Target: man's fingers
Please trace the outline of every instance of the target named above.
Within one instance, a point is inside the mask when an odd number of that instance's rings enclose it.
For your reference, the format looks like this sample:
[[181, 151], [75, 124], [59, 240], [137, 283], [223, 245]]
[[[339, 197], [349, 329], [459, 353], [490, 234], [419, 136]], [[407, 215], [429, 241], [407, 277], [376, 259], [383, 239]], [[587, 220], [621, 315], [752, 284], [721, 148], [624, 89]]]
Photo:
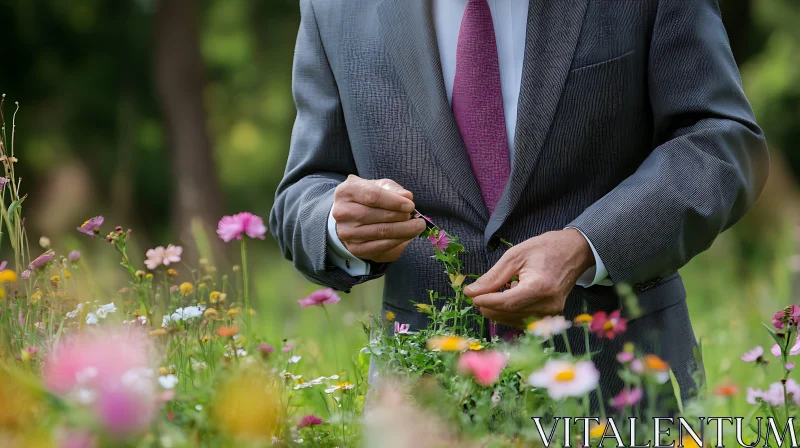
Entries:
[[524, 320], [521, 315], [499, 311], [493, 309], [487, 308], [479, 308], [479, 312], [485, 317], [495, 322], [517, 327], [520, 327], [524, 325]]
[[512, 313], [520, 311], [531, 304], [537, 298], [533, 297], [536, 293], [531, 289], [521, 284], [512, 289], [508, 289], [502, 292], [494, 292], [473, 297], [473, 303], [476, 307], [493, 309], [493, 310]]
[[366, 242], [385, 240], [394, 240], [398, 239], [404, 241], [411, 239], [417, 236], [425, 230], [425, 222], [421, 219], [413, 219], [400, 222], [371, 224], [356, 227], [344, 226], [338, 230], [338, 234], [341, 239], [349, 244], [353, 243]]
[[396, 182], [390, 179], [381, 179], [376, 181], [377, 185], [392, 192], [396, 193], [413, 201], [413, 193], [407, 190], [400, 185]]
[[503, 286], [515, 275], [517, 274], [520, 268], [519, 263], [519, 258], [516, 252], [512, 251], [508, 251], [491, 269], [471, 284], [464, 288], [464, 293], [469, 297], [474, 297], [498, 291]]
[[412, 200], [405, 196], [398, 193], [382, 187], [373, 182], [363, 181], [341, 184], [336, 193], [344, 200], [358, 203], [369, 207], [407, 213], [411, 213], [415, 206]]
[[371, 260], [388, 252], [408, 242], [408, 239], [384, 239], [386, 240], [381, 240], [352, 243], [347, 243], [347, 249], [355, 256], [359, 258]]
[[369, 207], [355, 202], [347, 202], [341, 205], [335, 204], [332, 213], [333, 217], [337, 223], [354, 222], [358, 223], [358, 225], [384, 223], [401, 222], [408, 221], [410, 215], [407, 213], [376, 208]]

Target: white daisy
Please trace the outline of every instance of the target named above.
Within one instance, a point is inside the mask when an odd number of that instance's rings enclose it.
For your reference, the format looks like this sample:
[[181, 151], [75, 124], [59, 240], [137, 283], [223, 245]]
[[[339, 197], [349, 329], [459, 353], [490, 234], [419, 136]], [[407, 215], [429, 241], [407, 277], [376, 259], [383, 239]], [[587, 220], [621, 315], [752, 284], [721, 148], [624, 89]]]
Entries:
[[591, 361], [579, 361], [574, 363], [564, 360], [551, 360], [546, 361], [545, 367], [529, 376], [528, 382], [531, 386], [545, 388], [552, 399], [557, 400], [567, 397], [582, 396], [597, 388], [600, 376], [599, 372]]
[[173, 389], [178, 383], [178, 377], [173, 374], [169, 374], [164, 376], [159, 376], [158, 381], [162, 388], [167, 389]]
[[562, 316], [548, 316], [530, 323], [527, 328], [528, 331], [531, 335], [545, 339], [549, 339], [558, 334], [561, 334], [572, 326], [572, 322], [566, 319]]

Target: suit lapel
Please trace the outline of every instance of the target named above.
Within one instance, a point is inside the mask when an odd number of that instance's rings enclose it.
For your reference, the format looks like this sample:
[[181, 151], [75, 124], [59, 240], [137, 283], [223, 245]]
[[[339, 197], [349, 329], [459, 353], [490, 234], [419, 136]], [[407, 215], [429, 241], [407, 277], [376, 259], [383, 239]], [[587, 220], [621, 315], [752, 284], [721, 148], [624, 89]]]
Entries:
[[378, 14], [384, 33], [387, 48], [414, 111], [429, 138], [433, 154], [454, 187], [487, 222], [489, 215], [482, 198], [480, 187], [473, 173], [465, 147], [446, 95], [435, 31], [433, 24], [430, 0], [384, 0], [378, 7]]
[[510, 179], [485, 231], [485, 240], [489, 240], [505, 221], [518, 202], [536, 165], [545, 143], [568, 75], [584, 19], [588, 0], [532, 0], [530, 4], [517, 121], [514, 161]]

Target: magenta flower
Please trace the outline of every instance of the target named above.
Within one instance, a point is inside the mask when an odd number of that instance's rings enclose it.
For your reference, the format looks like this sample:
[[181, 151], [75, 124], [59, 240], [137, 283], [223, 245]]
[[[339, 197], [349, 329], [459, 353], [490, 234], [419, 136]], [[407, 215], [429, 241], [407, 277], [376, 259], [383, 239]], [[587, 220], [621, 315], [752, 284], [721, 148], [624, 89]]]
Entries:
[[618, 410], [622, 409], [626, 407], [635, 405], [641, 400], [643, 396], [643, 392], [641, 388], [634, 388], [632, 389], [623, 389], [617, 396], [613, 398], [612, 405]]
[[30, 276], [30, 270], [24, 270], [20, 275], [21, 278], [24, 279], [28, 279]]
[[458, 362], [458, 372], [472, 375], [477, 383], [482, 386], [487, 387], [496, 383], [499, 379], [502, 371], [505, 367], [507, 362], [507, 358], [505, 354], [497, 351], [488, 351], [482, 352], [474, 351], [470, 351], [461, 355]]
[[29, 270], [39, 270], [44, 268], [55, 256], [54, 252], [47, 252], [34, 259], [28, 266]]
[[409, 334], [410, 325], [408, 324], [400, 324], [399, 322], [395, 321], [394, 330], [396, 335], [397, 334]]
[[291, 345], [287, 345], [281, 348], [284, 353], [288, 353], [291, 352], [294, 348], [295, 347]]
[[269, 357], [269, 355], [275, 351], [274, 347], [268, 344], [264, 343], [257, 345], [257, 349], [265, 358]]
[[746, 352], [742, 355], [741, 360], [745, 362], [756, 362], [762, 357], [764, 353], [764, 349], [760, 346]]
[[[788, 355], [795, 356], [800, 354], [800, 335], [798, 335], [793, 345], [789, 349]], [[772, 347], [771, 352], [774, 356], [779, 357], [781, 356], [781, 348], [777, 343]]]
[[224, 242], [229, 242], [235, 239], [242, 240], [244, 233], [251, 238], [265, 239], [267, 229], [263, 222], [262, 218], [246, 211], [232, 216], [225, 216], [219, 221], [218, 226], [217, 233]]
[[439, 230], [436, 235], [437, 236], [431, 235], [429, 236], [429, 240], [440, 252], [444, 252], [450, 244], [451, 240], [445, 231]]
[[94, 408], [99, 419], [106, 429], [112, 433], [123, 437], [133, 434], [140, 433], [148, 429], [156, 414], [156, 397], [149, 394], [141, 395], [136, 391], [121, 385], [116, 385], [99, 390]]
[[326, 289], [320, 290], [314, 292], [307, 297], [298, 301], [301, 307], [318, 306], [328, 305], [337, 303], [341, 300], [334, 290], [330, 288]]
[[100, 233], [99, 229], [104, 222], [104, 216], [97, 216], [90, 219], [85, 222], [79, 227], [76, 229], [80, 232], [88, 235], [94, 237]]
[[632, 352], [624, 351], [617, 354], [617, 359], [621, 364], [625, 364], [632, 361], [634, 358], [634, 353]]
[[794, 362], [789, 362], [785, 364], [785, 369], [790, 372], [791, 371], [796, 367], [794, 366], [796, 366]]
[[0, 261], [0, 271], [1, 271], [5, 270], [8, 264], [9, 263], [5, 260], [4, 259], [1, 263]]
[[621, 313], [620, 310], [614, 310], [611, 314], [601, 311], [594, 315], [589, 327], [590, 331], [596, 333], [598, 338], [603, 338], [612, 339], [627, 330], [627, 321], [621, 317]]
[[779, 330], [783, 328], [785, 321], [785, 314], [783, 310], [782, 310], [775, 313], [772, 319], [772, 323], [775, 328]]
[[166, 249], [162, 246], [159, 246], [146, 252], [147, 260], [144, 261], [148, 269], [153, 270], [157, 269], [160, 265], [168, 266], [172, 263], [179, 263], [181, 260], [182, 250], [183, 250], [181, 246], [175, 246], [170, 244]]
[[80, 260], [81, 256], [81, 252], [77, 250], [73, 250], [68, 254], [68, 258], [70, 262], [75, 263]]
[[297, 425], [297, 428], [311, 427], [325, 423], [322, 419], [314, 415], [305, 415]]
[[0, 177], [0, 189], [1, 191], [4, 187], [9, 181], [10, 180], [6, 177]]

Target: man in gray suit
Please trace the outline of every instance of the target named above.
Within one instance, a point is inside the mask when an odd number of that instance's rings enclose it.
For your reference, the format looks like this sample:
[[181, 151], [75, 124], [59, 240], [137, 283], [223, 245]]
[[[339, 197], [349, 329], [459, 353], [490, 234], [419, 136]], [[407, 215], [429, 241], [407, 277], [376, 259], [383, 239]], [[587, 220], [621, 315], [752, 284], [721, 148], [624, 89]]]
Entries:
[[[426, 225], [421, 219], [407, 219], [415, 207], [448, 232], [460, 237], [467, 250], [464, 272], [485, 275], [466, 289], [482, 316], [501, 323], [501, 336], [533, 316], [624, 310], [613, 284], [633, 285], [643, 314], [630, 322], [625, 336], [610, 340], [590, 340], [608, 394], [620, 389], [615, 356], [624, 341], [633, 340], [644, 350], [659, 354], [671, 364], [686, 395], [691, 381], [694, 340], [679, 269], [740, 218], [755, 203], [767, 176], [769, 162], [764, 138], [747, 101], [715, 0], [300, 0], [302, 19], [297, 42], [293, 78], [297, 115], [285, 176], [279, 187], [269, 224], [285, 256], [311, 281], [345, 291], [362, 282], [384, 276], [383, 309], [419, 329], [426, 317], [415, 312], [411, 301], [425, 301], [428, 289], [447, 294], [448, 280], [435, 260], [430, 243], [416, 237]], [[581, 332], [569, 334], [573, 350], [585, 351]], [[519, 286], [504, 292], [496, 291], [517, 274]], [[516, 244], [505, 252], [500, 238]]]

